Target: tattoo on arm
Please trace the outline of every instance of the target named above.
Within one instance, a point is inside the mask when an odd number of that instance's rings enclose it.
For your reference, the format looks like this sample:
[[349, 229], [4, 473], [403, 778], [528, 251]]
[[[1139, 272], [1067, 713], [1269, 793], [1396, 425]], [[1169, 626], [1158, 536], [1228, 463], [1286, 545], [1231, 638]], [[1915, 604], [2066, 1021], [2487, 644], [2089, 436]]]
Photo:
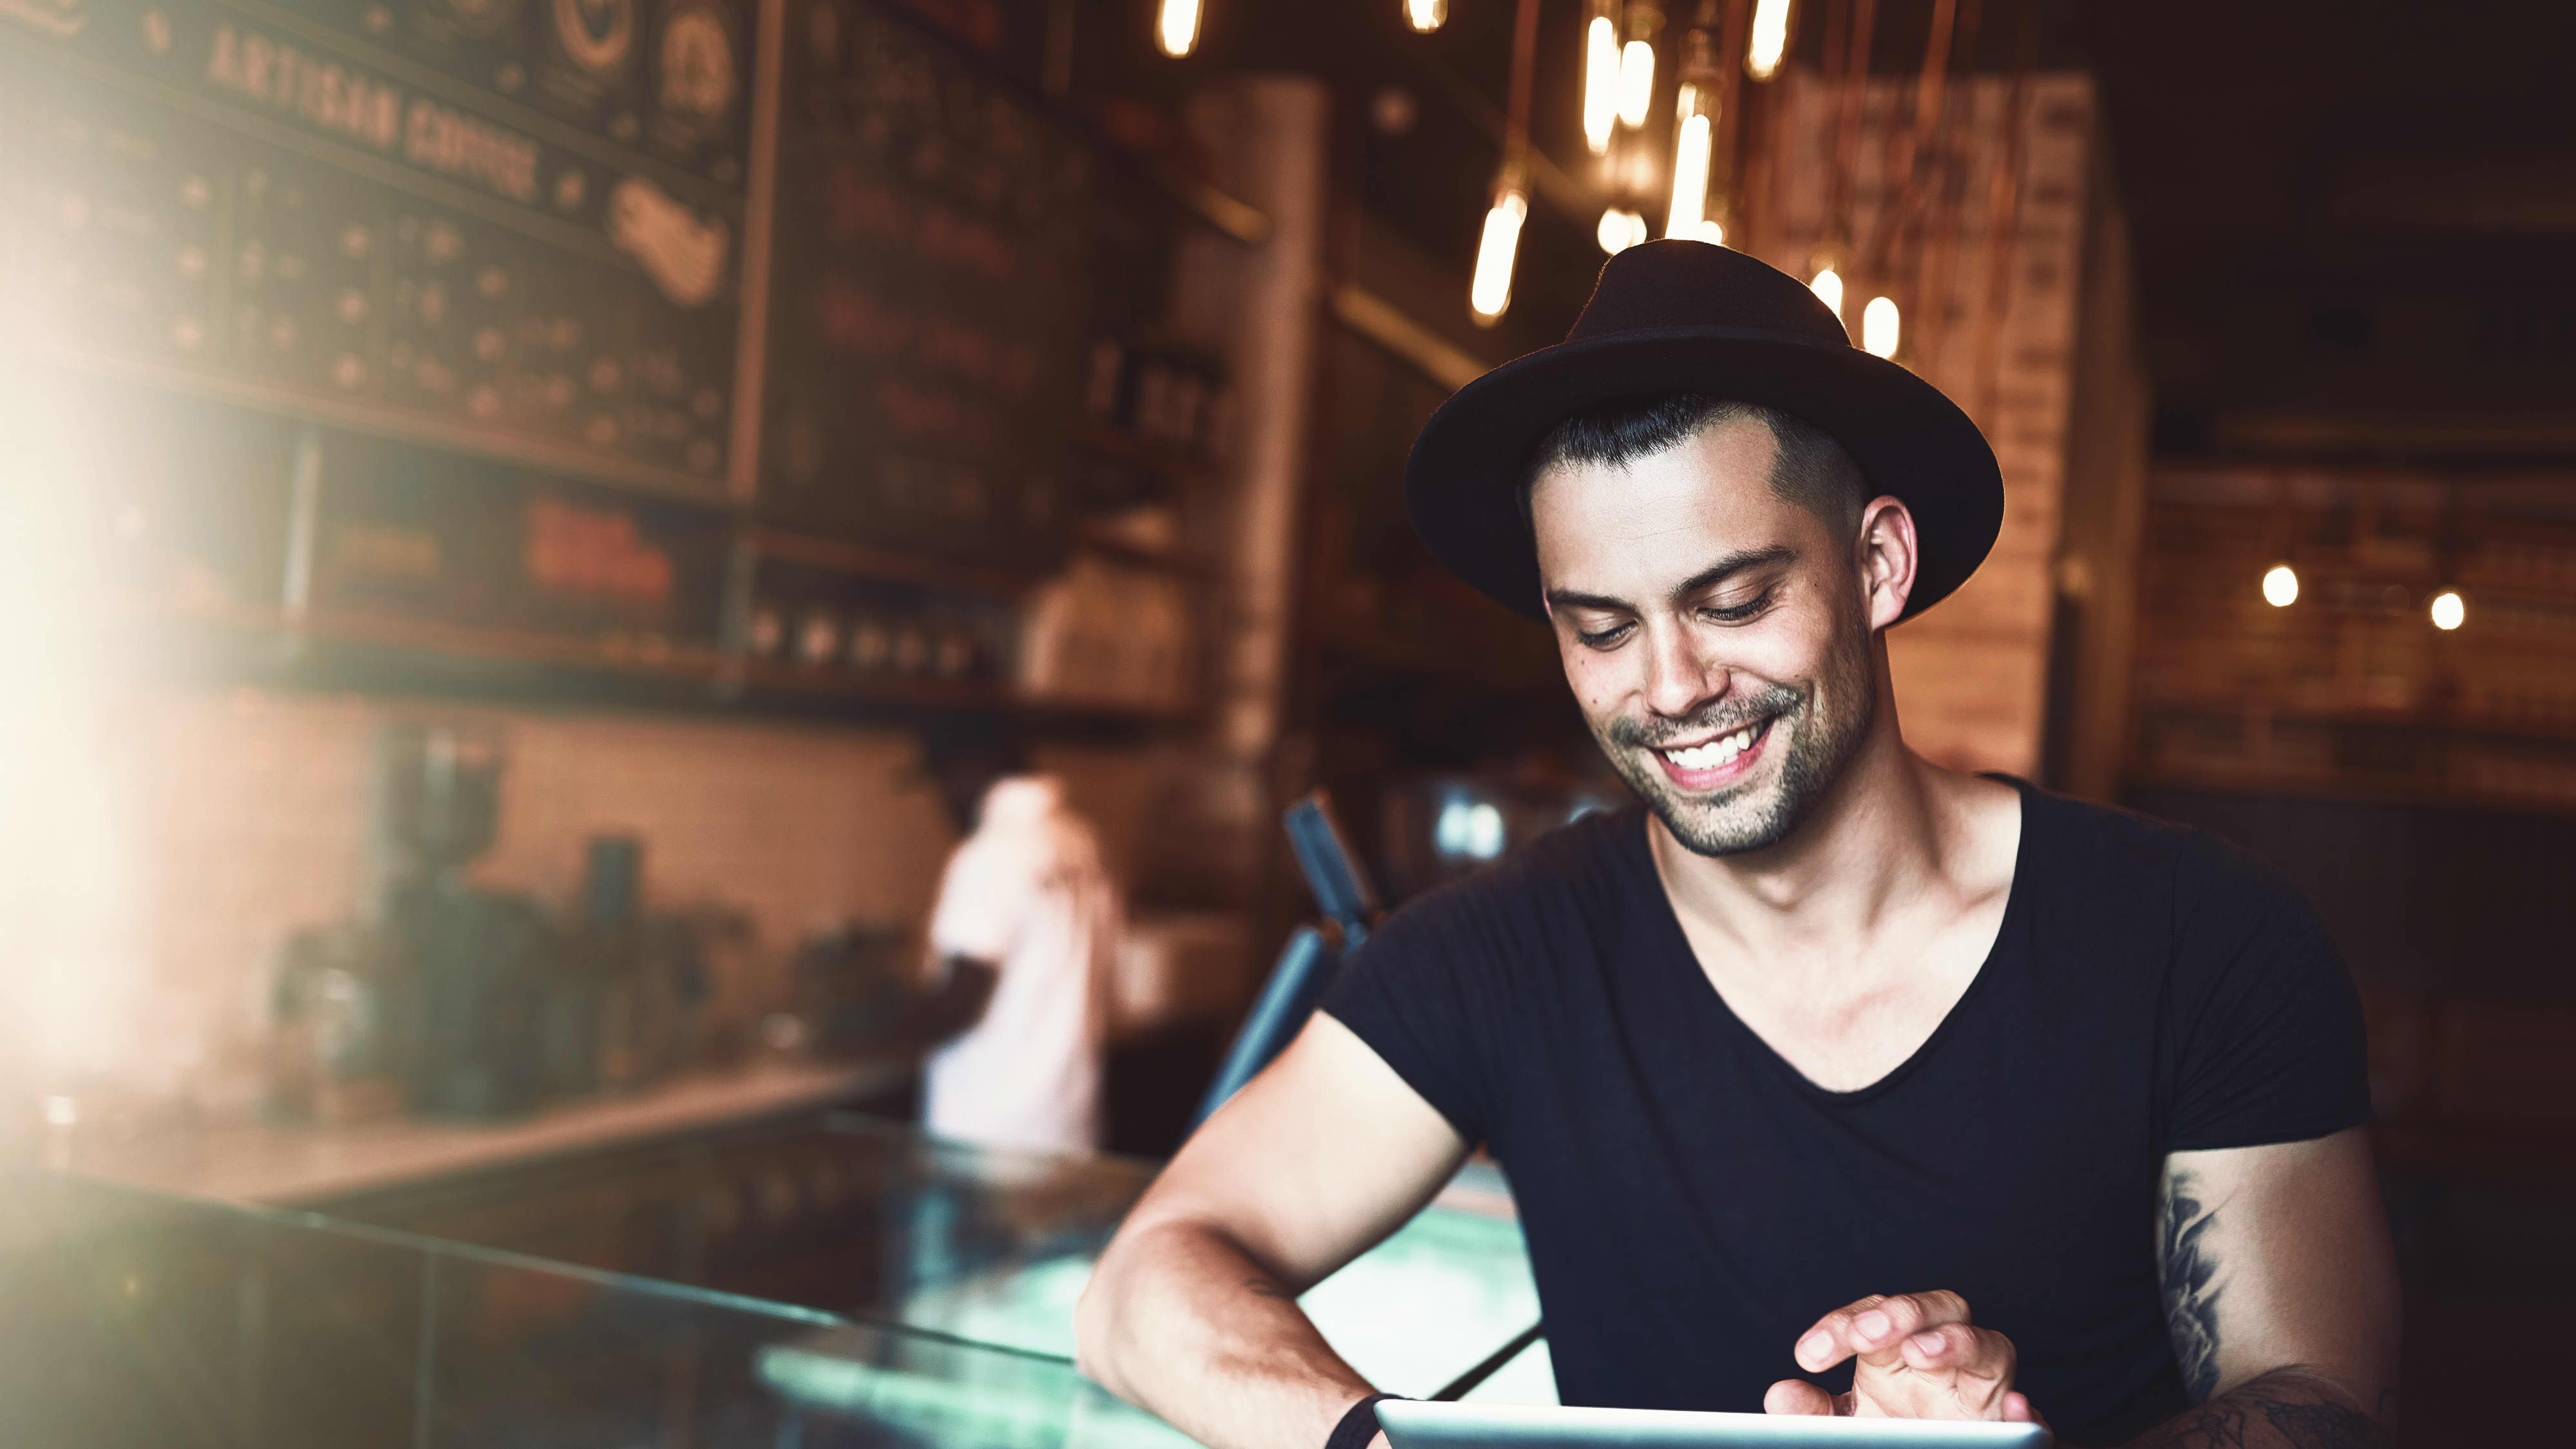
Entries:
[[2219, 1378], [2216, 1307], [2219, 1297], [2216, 1264], [2202, 1240], [2216, 1217], [2216, 1207], [2203, 1208], [2189, 1172], [2170, 1171], [2159, 1199], [2158, 1244], [2159, 1264], [2169, 1335], [2185, 1384], [2193, 1403], [2206, 1403], [2216, 1391]]
[[2291, 1371], [2260, 1376], [2134, 1440], [2128, 1449], [2387, 1449], [2388, 1441], [2380, 1424], [2357, 1408], [2319, 1390], [2301, 1374]]

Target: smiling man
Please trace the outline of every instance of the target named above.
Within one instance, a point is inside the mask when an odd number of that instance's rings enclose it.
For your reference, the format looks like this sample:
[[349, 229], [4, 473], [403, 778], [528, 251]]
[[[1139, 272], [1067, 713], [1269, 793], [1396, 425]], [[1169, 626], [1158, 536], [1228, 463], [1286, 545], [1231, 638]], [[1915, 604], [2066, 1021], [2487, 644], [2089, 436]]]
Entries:
[[1359, 1449], [1375, 1435], [1371, 1388], [1320, 1340], [1293, 1299], [1415, 1213], [1481, 1142], [1509, 1172], [1536, 1272], [1560, 1394], [1570, 1404], [2049, 1421], [2065, 1443], [2326, 1449], [2382, 1443], [2394, 1376], [2395, 1278], [2369, 1158], [2358, 1008], [2314, 917], [2266, 872], [2206, 836], [1926, 762], [1904, 744], [1883, 633], [1960, 586], [1993, 544], [2003, 503], [1992, 453], [1962, 413], [1906, 370], [1852, 348], [1835, 318], [1794, 280], [1720, 247], [1671, 240], [1615, 257], [1569, 341], [1488, 373], [1426, 427], [1407, 475], [1416, 526], [1440, 560], [1498, 601], [1547, 624], [1593, 735], [1642, 803], [1570, 825], [1497, 868], [1407, 905], [1373, 936], [1297, 1043], [1186, 1145], [1106, 1253], [1077, 1317], [1086, 1371], [1218, 1449]]

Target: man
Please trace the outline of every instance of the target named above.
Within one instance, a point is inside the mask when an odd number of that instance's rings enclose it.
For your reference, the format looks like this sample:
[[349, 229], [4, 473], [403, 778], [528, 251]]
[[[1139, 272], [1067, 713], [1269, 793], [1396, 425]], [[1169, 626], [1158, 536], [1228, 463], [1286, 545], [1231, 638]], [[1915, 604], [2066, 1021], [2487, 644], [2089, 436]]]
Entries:
[[1112, 960], [1120, 929], [1120, 906], [1090, 826], [1066, 806], [1059, 780], [1032, 773], [1014, 740], [960, 727], [924, 740], [929, 772], [966, 836], [947, 863], [929, 931], [935, 983], [896, 1034], [920, 1044], [943, 1041], [926, 1068], [924, 1127], [931, 1134], [990, 1146], [1059, 1151], [1090, 1151], [1098, 1141], [1099, 1088]]
[[1293, 1298], [1415, 1213], [1481, 1141], [1511, 1175], [1566, 1403], [2049, 1422], [2067, 1443], [2319, 1448], [2380, 1442], [2394, 1368], [2395, 1278], [2366, 1145], [2358, 1008], [2313, 917], [2265, 872], [2204, 836], [1927, 763], [1902, 743], [1882, 632], [1959, 586], [1993, 543], [2003, 503], [1994, 459], [1968, 419], [1912, 374], [1851, 347], [1835, 318], [1794, 280], [1720, 247], [1665, 240], [1612, 259], [1570, 339], [1470, 384], [1427, 425], [1407, 471], [1415, 525], [1441, 561], [1497, 600], [1547, 622], [1592, 733], [1644, 806], [1575, 823], [1495, 869], [1408, 905], [1374, 935], [1297, 1043], [1186, 1145], [1106, 1253], [1077, 1315], [1085, 1370], [1218, 1449], [1320, 1449], [1369, 1441], [1371, 1389], [1318, 1338]]

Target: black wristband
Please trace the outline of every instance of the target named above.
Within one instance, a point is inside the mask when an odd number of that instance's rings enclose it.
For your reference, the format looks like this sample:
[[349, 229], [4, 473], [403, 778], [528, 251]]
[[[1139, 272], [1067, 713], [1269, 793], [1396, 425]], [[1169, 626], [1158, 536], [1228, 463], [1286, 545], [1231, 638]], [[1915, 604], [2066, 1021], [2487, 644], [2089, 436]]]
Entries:
[[1324, 1449], [1366, 1449], [1381, 1429], [1374, 1408], [1381, 1401], [1402, 1396], [1383, 1393], [1374, 1393], [1353, 1404], [1339, 1420], [1329, 1436]]

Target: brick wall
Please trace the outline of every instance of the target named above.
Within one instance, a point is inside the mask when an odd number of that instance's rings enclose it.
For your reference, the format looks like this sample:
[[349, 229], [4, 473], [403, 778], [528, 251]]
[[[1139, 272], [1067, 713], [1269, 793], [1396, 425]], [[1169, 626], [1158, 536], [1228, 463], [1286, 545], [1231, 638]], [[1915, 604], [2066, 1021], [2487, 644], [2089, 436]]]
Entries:
[[[1972, 580], [1944, 604], [1888, 635], [1907, 740], [1932, 760], [1959, 767], [2037, 774], [2045, 709], [2055, 561], [2068, 453], [2089, 193], [2097, 152], [2092, 83], [2078, 74], [2032, 77], [2012, 115], [2010, 84], [1993, 78], [1952, 82], [1943, 143], [1925, 165], [1928, 194], [1910, 244], [1890, 249], [1876, 279], [1846, 256], [1845, 322], [1857, 338], [1864, 304], [1882, 289], [1901, 302], [1905, 338], [1898, 357], [1971, 413], [1996, 451], [2006, 485], [2006, 519], [1992, 554]], [[1773, 147], [1750, 167], [1760, 230], [1747, 241], [1758, 256], [1804, 279], [1826, 240], [1840, 87], [1793, 71], [1778, 81], [1765, 131]], [[1850, 198], [1850, 239], [1862, 253], [1899, 196], [1886, 182], [1891, 132], [1910, 117], [1914, 81], [1872, 81], [1865, 92]], [[1990, 227], [1989, 199], [2013, 129], [2020, 131], [2014, 219], [2001, 233]], [[2000, 294], [1989, 294], [1998, 245], [2005, 249]]]

